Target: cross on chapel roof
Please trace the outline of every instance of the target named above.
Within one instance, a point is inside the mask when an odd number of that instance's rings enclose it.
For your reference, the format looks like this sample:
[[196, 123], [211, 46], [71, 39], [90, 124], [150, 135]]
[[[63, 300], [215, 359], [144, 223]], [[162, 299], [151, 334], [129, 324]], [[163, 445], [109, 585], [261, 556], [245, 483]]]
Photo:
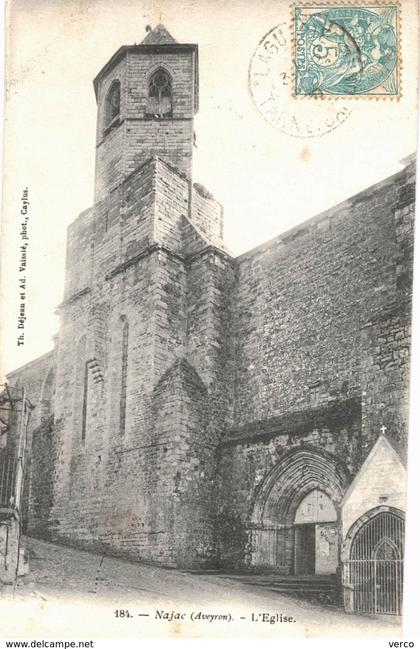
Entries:
[[153, 30], [148, 25], [145, 30], [149, 32], [148, 33], [141, 43], [141, 45], [166, 44], [176, 44], [177, 42], [170, 34], [162, 23], [159, 23]]

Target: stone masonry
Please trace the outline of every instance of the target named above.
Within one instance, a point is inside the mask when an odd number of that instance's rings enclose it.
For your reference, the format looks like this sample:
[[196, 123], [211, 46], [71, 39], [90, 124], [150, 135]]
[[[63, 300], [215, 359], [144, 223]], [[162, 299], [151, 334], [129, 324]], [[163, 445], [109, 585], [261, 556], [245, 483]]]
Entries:
[[[169, 566], [188, 567], [216, 566], [293, 571], [293, 512], [310, 489], [322, 489], [338, 511], [344, 493], [372, 447], [384, 423], [403, 454], [407, 438], [407, 424], [415, 167], [409, 160], [402, 171], [236, 259], [223, 246], [223, 209], [205, 188], [192, 182], [193, 117], [198, 108], [198, 46], [178, 43], [159, 25], [142, 44], [119, 49], [94, 80], [98, 111], [95, 203], [68, 228], [64, 298], [59, 308], [61, 323], [53, 352], [10, 374], [9, 383], [24, 382], [35, 409], [31, 432], [27, 523], [30, 534]], [[167, 96], [160, 115], [148, 114], [153, 75], [165, 71], [155, 84], [171, 88], [170, 111]], [[118, 112], [109, 120], [108, 108]]]

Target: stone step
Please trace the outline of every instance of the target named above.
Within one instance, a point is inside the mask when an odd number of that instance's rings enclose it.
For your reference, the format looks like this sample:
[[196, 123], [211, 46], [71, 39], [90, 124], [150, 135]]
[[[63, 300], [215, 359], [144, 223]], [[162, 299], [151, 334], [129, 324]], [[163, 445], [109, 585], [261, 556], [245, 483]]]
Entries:
[[257, 585], [279, 592], [290, 592], [311, 593], [328, 592], [332, 593], [336, 592], [336, 587], [331, 585], [327, 587], [319, 587], [315, 586], [309, 587], [280, 584], [269, 584], [265, 585], [259, 584]]
[[286, 591], [293, 592], [291, 591], [310, 592], [333, 592], [337, 589], [335, 584], [303, 584], [299, 583], [265, 582], [260, 582], [244, 581], [243, 583], [250, 585], [255, 585], [261, 587], [279, 590], [286, 592]]
[[245, 581], [248, 583], [268, 585], [274, 583], [279, 583], [287, 585], [306, 587], [327, 585], [328, 586], [335, 586], [337, 582], [335, 576], [332, 578], [323, 578], [314, 579], [310, 577], [305, 578], [276, 575], [274, 576], [257, 576], [243, 575], [239, 576], [233, 575], [219, 575], [240, 581]]
[[333, 600], [337, 599], [339, 592], [336, 575], [280, 575], [276, 574], [272, 575], [235, 574], [219, 573], [218, 577], [232, 579], [247, 585], [269, 590], [273, 592], [316, 600], [327, 597]]

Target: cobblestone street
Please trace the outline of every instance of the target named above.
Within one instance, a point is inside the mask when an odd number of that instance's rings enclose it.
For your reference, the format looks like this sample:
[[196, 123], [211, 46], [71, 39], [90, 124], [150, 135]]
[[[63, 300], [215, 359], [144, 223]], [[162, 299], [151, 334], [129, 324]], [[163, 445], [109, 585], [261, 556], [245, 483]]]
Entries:
[[[75, 637], [79, 636], [100, 637], [188, 636], [199, 637], [269, 636], [278, 637], [351, 636], [396, 638], [399, 634], [399, 619], [389, 616], [378, 618], [348, 615], [335, 607], [315, 605], [280, 595], [260, 586], [247, 584], [226, 575], [209, 574], [199, 575], [140, 564], [27, 538], [25, 542], [30, 554], [30, 573], [19, 579], [14, 600], [8, 588], [3, 588], [0, 605], [1, 637], [42, 636]], [[123, 611], [123, 617], [116, 617], [115, 611]]]

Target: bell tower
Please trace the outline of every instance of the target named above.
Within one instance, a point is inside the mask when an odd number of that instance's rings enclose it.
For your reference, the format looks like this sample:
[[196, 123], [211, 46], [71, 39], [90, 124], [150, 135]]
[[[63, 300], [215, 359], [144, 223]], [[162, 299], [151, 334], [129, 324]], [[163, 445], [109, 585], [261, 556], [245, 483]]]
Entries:
[[95, 202], [101, 200], [135, 170], [153, 156], [158, 156], [187, 177], [191, 177], [193, 138], [194, 138], [193, 121], [198, 108], [198, 48], [196, 44], [181, 44], [176, 42], [163, 25], [159, 24], [153, 30], [149, 28], [147, 35], [141, 44], [121, 47], [101, 70], [93, 81], [98, 106], [97, 119], [95, 187]]

